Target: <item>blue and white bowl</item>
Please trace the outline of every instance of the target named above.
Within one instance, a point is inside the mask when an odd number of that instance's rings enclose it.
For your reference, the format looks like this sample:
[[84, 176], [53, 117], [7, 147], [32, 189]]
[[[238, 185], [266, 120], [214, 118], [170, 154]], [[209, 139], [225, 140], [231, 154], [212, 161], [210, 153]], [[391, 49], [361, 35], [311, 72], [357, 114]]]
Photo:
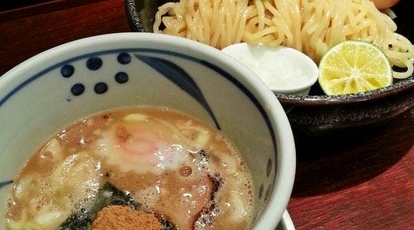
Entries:
[[196, 117], [217, 128], [233, 141], [243, 155], [253, 175], [255, 202], [254, 229], [275, 229], [287, 205], [293, 185], [295, 168], [295, 149], [293, 137], [288, 120], [281, 105], [264, 83], [257, 78], [248, 77], [253, 73], [228, 56], [213, 48], [183, 38], [147, 33], [118, 33], [86, 38], [62, 45], [42, 53], [24, 62], [0, 77], [0, 218], [4, 218], [6, 203], [6, 196], [15, 175], [36, 149], [60, 129], [85, 116], [113, 108], [138, 105], [164, 106], [178, 110]]

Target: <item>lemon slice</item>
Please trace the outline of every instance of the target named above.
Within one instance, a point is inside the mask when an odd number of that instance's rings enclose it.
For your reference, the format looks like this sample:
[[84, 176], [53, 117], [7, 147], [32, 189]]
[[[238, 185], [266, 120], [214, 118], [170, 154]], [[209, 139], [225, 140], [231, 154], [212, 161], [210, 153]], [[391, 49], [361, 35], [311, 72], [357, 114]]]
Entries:
[[392, 84], [393, 78], [392, 73], [392, 68], [388, 59], [381, 49], [372, 43], [361, 41], [348, 40], [337, 44], [327, 51], [327, 52], [322, 58], [319, 64], [319, 74], [318, 81], [323, 91], [328, 95], [350, 94], [368, 91], [388, 86]]

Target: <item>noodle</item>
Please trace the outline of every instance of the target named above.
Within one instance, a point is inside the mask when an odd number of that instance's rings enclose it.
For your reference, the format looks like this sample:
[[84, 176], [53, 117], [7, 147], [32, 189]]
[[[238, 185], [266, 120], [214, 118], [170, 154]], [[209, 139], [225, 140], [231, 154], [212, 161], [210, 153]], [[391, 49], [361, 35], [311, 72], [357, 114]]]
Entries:
[[[334, 45], [346, 40], [361, 40], [373, 43], [382, 49], [388, 58], [392, 66], [401, 68], [401, 70], [394, 70], [394, 78], [402, 79], [413, 75], [414, 47], [410, 41], [396, 32], [397, 26], [392, 19], [392, 14], [380, 12], [370, 0], [238, 0], [182, 0], [176, 3], [167, 3], [160, 7], [156, 15], [153, 29], [155, 33], [164, 33], [184, 37], [201, 42], [220, 49], [235, 43], [245, 42], [253, 44], [264, 44], [272, 46], [284, 45], [298, 50], [306, 54], [318, 63], [323, 55]], [[162, 23], [166, 27], [162, 31], [160, 28]]]

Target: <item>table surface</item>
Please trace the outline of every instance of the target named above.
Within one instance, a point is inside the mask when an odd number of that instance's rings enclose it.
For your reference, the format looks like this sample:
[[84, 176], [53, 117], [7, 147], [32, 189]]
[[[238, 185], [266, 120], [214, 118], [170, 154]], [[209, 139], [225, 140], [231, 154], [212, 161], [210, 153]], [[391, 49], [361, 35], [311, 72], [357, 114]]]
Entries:
[[[291, 199], [288, 205], [288, 210], [297, 229], [336, 229], [414, 229], [414, 108], [386, 124], [367, 133], [335, 138], [318, 138], [296, 137], [297, 151], [297, 174]], [[43, 51], [66, 42], [90, 36], [108, 33], [131, 31], [126, 17], [123, 0], [53, 0], [42, 4], [18, 9], [0, 12], [0, 76], [21, 62]]]

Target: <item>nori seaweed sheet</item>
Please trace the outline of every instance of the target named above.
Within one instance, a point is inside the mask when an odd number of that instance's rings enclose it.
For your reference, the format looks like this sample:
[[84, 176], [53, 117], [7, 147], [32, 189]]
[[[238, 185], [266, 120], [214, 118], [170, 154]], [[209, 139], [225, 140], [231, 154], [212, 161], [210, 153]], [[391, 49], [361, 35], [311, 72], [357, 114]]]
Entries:
[[[87, 230], [91, 229], [92, 224], [95, 219], [100, 211], [104, 208], [111, 205], [122, 205], [131, 207], [134, 210], [140, 210], [141, 205], [135, 202], [132, 197], [117, 188], [111, 183], [107, 182], [98, 192], [98, 193], [93, 204], [89, 210], [82, 208], [79, 212], [74, 213], [63, 222], [56, 230]], [[164, 219], [160, 219], [160, 221], [163, 226], [163, 230], [177, 230], [176, 226], [172, 223]]]

